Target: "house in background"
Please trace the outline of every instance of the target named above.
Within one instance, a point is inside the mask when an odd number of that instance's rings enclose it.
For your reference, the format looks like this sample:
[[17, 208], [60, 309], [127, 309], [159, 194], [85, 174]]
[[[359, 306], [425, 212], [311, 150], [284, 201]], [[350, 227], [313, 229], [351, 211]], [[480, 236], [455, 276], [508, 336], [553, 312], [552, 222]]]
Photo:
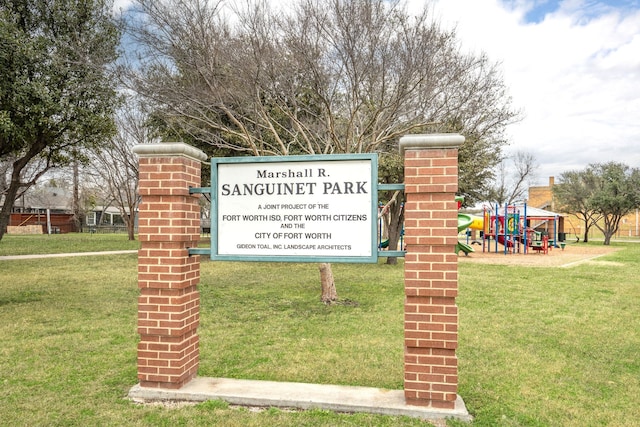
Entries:
[[49, 234], [65, 233], [78, 231], [78, 226], [72, 210], [73, 200], [71, 193], [63, 188], [52, 186], [43, 186], [26, 193], [17, 200], [10, 215], [9, 224], [7, 230], [8, 234], [26, 233]]
[[73, 212], [73, 196], [71, 191], [65, 189], [49, 183], [31, 189], [17, 200], [11, 213], [9, 225], [7, 229], [8, 234], [53, 234], [75, 232], [126, 232], [126, 228], [119, 209], [112, 205], [100, 205], [86, 208], [77, 222]]
[[[115, 232], [117, 228], [124, 228], [125, 224], [120, 211], [117, 207], [109, 205], [103, 206], [94, 206], [86, 213], [85, 222], [87, 227], [92, 228], [92, 227], [97, 228], [112, 228]], [[137, 223], [137, 212], [136, 214], [136, 225]]]

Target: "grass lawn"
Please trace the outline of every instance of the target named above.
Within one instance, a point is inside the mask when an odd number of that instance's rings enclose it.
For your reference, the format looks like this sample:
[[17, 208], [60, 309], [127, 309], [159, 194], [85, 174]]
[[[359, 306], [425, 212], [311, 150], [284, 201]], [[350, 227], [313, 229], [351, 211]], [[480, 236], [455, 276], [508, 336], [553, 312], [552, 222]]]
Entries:
[[78, 233], [70, 233], [68, 234], [36, 235], [14, 235], [6, 234], [0, 242], [0, 256], [35, 254], [69, 253], [78, 252], [110, 251], [117, 250], [135, 250], [139, 248], [139, 241], [129, 241], [126, 233], [102, 234]]
[[[603, 265], [586, 264], [569, 269], [460, 264], [460, 393], [474, 418], [473, 426], [538, 426], [632, 425], [640, 420], [640, 311], [640, 244], [618, 244], [624, 249], [599, 260], [617, 262]], [[73, 425], [376, 426], [419, 426], [425, 422], [402, 417], [338, 414], [325, 411], [290, 412], [274, 409], [256, 412], [216, 402], [174, 407], [138, 406], [125, 398], [130, 387], [136, 383], [136, 255], [0, 261], [0, 425]], [[328, 307], [319, 303], [319, 272], [314, 264], [218, 263], [202, 262], [201, 299], [201, 352], [200, 375], [372, 386], [402, 389], [402, 266], [333, 264], [339, 295], [351, 303]]]

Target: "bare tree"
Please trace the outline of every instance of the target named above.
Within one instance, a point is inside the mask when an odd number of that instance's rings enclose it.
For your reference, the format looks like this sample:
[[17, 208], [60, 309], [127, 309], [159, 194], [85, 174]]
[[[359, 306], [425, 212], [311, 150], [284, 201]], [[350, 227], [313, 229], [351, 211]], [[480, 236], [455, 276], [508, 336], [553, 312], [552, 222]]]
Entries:
[[399, 136], [410, 133], [456, 131], [475, 135], [469, 143], [485, 142], [499, 151], [504, 126], [516, 118], [497, 66], [482, 55], [462, 54], [454, 32], [443, 29], [430, 18], [428, 5], [418, 16], [411, 16], [400, 2], [380, 0], [298, 0], [279, 14], [265, 2], [248, 2], [232, 11], [234, 19], [230, 21], [221, 1], [187, 0], [167, 3], [154, 0], [138, 0], [139, 20], [133, 19], [133, 35], [138, 43], [137, 55], [126, 75], [128, 83], [154, 107], [156, 115], [171, 132], [214, 149], [223, 149], [251, 155], [325, 154], [396, 151]]
[[135, 33], [142, 50], [128, 82], [157, 107], [157, 114], [174, 129], [206, 144], [258, 155], [309, 153], [341, 153], [382, 151], [395, 145], [399, 136], [416, 131], [441, 131], [454, 129], [477, 134], [476, 140], [500, 137], [503, 126], [515, 118], [497, 67], [484, 56], [465, 55], [459, 51], [454, 32], [445, 31], [431, 21], [426, 11], [413, 18], [396, 2], [344, 0], [305, 0], [296, 2], [288, 15], [276, 15], [262, 2], [237, 11], [239, 22], [233, 27], [223, 18], [219, 1], [183, 0], [169, 4], [147, 0], [139, 0], [145, 25], [137, 24]]
[[518, 151], [514, 155], [507, 158], [500, 162], [496, 176], [496, 181], [493, 186], [489, 191], [489, 197], [490, 201], [499, 205], [511, 205], [520, 200], [526, 199], [527, 192], [531, 182], [536, 178], [535, 173], [537, 169], [538, 165], [534, 155], [528, 152]]
[[94, 175], [98, 184], [104, 188], [110, 199], [118, 209], [127, 229], [129, 240], [135, 240], [135, 218], [139, 201], [138, 192], [138, 167], [137, 158], [131, 149], [134, 145], [154, 142], [149, 128], [146, 124], [146, 115], [138, 106], [130, 102], [118, 112], [116, 119], [117, 131], [116, 135], [102, 146], [94, 155]]

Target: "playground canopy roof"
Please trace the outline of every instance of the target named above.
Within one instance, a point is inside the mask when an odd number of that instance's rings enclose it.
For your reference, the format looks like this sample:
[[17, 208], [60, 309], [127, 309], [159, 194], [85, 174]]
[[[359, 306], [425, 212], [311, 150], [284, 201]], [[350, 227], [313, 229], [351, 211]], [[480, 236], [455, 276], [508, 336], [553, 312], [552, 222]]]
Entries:
[[[561, 214], [545, 210], [529, 206], [526, 206], [526, 213], [527, 219], [548, 220], [552, 220], [558, 217], [564, 216]], [[515, 208], [519, 210], [520, 214], [524, 215], [525, 211], [525, 205], [516, 205]]]
[[[551, 211], [533, 207], [527, 205], [527, 218], [537, 220], [545, 220], [543, 221], [553, 220], [557, 218], [564, 218], [565, 214], [556, 213]], [[522, 215], [524, 215], [524, 204], [514, 205], [509, 207], [509, 212], [517, 211]], [[464, 210], [460, 212], [471, 213], [477, 215], [482, 215], [482, 210], [477, 210]], [[504, 215], [504, 206], [498, 208], [498, 215]], [[493, 210], [491, 210], [491, 215], [494, 215]]]

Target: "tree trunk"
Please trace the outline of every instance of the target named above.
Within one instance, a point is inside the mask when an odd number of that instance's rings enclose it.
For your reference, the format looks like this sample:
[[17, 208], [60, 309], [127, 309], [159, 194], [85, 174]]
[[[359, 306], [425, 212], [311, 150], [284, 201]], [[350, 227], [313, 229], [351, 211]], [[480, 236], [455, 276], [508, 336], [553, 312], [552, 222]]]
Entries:
[[[403, 248], [398, 248], [398, 246], [402, 232], [404, 221], [404, 195], [402, 192], [389, 209], [387, 225], [389, 243], [388, 250], [403, 250]], [[397, 257], [387, 257], [386, 264], [391, 265], [397, 265]]]
[[603, 233], [604, 237], [604, 245], [610, 245], [612, 238], [616, 235], [619, 226], [620, 216], [615, 216], [611, 217], [605, 216], [604, 221], [605, 221], [604, 228], [598, 227]]
[[0, 241], [1, 241], [6, 231], [10, 218], [10, 212], [13, 206], [13, 204], [9, 202], [9, 198], [5, 198], [5, 202], [3, 206], [0, 211]]
[[585, 229], [584, 233], [583, 240], [584, 243], [588, 243], [588, 235], [590, 227], [589, 226], [589, 222], [585, 217], [584, 221]]
[[321, 283], [321, 301], [326, 304], [330, 304], [336, 302], [338, 298], [333, 275], [331, 265], [330, 263], [321, 263], [319, 267]]
[[128, 235], [128, 240], [130, 241], [134, 241], [135, 239], [135, 222], [133, 214], [132, 216], [129, 216], [129, 218], [126, 224]]
[[0, 242], [3, 238], [10, 221], [10, 216], [21, 185], [20, 175], [22, 170], [28, 162], [25, 157], [14, 162], [12, 168], [11, 180], [8, 188], [5, 194], [4, 202], [1, 210], [0, 211]]

